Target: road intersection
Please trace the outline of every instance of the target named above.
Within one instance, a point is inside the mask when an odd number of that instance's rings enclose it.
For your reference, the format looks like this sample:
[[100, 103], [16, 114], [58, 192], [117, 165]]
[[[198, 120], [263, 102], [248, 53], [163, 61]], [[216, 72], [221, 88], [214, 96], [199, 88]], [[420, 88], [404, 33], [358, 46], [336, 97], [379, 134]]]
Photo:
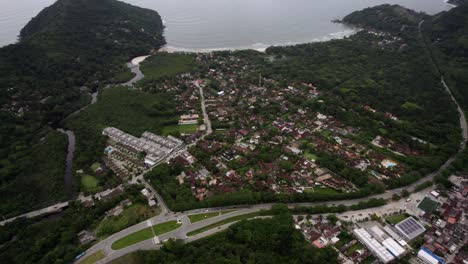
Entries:
[[[201, 209], [180, 213], [170, 212], [163, 200], [160, 196], [150, 185], [145, 182], [145, 185], [149, 185], [151, 190], [155, 194], [163, 208], [163, 212], [168, 212], [155, 217], [151, 220], [154, 224], [172, 220], [178, 220], [182, 221], [182, 226], [175, 230], [162, 235], [158, 237], [159, 242], [170, 238], [175, 239], [181, 239], [186, 242], [190, 242], [207, 236], [220, 231], [228, 227], [231, 223], [203, 232], [192, 237], [186, 237], [189, 232], [212, 224], [236, 215], [246, 214], [270, 209], [273, 204], [262, 204]], [[441, 76], [441, 84], [450, 96], [457, 108], [462, 136], [458, 152], [447, 160], [438, 170], [429, 174], [410, 185], [392, 190], [388, 190], [384, 193], [357, 199], [341, 201], [313, 202], [305, 203], [294, 203], [288, 204], [288, 207], [325, 205], [330, 206], [344, 205], [349, 206], [374, 198], [380, 198], [391, 202], [380, 208], [388, 211], [405, 209], [416, 210], [413, 208], [408, 208], [407, 200], [391, 201], [392, 197], [396, 194], [400, 196], [403, 190], [410, 190], [427, 181], [431, 181], [438, 175], [449, 167], [465, 149], [468, 137], [468, 127], [464, 112], [446, 83], [443, 76]], [[115, 251], [111, 249], [111, 244], [118, 239], [147, 227], [141, 223], [119, 232], [98, 243], [87, 251], [86, 256], [102, 249], [106, 257], [97, 263], [106, 263], [119, 257], [137, 250], [152, 250], [161, 248], [161, 244], [155, 244], [153, 239], [149, 239], [120, 250]], [[202, 221], [194, 223], [190, 223], [187, 215], [205, 212], [214, 212], [238, 207], [238, 210], [225, 214]], [[206, 111], [202, 87], [196, 81], [195, 84], [200, 90], [202, 111], [203, 111], [205, 125], [207, 126], [207, 135], [212, 132], [210, 121]], [[430, 188], [413, 193], [411, 197], [420, 201], [432, 188]], [[427, 50], [427, 45], [424, 41], [423, 34], [421, 29], [424, 21], [421, 21], [418, 26], [421, 39], [424, 43]], [[371, 208], [364, 211], [372, 212], [376, 208]], [[429, 56], [434, 65], [438, 64]], [[343, 214], [344, 218], [350, 212]]]

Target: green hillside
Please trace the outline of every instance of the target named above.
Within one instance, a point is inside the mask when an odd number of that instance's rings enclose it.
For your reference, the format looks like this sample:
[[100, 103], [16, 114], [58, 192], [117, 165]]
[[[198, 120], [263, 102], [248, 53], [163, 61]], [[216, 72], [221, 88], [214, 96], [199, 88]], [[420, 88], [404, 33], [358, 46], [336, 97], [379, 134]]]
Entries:
[[[19, 43], [0, 48], [0, 129], [0, 194], [2, 201], [0, 208], [0, 215], [5, 217], [59, 200], [64, 197], [64, 192], [59, 189], [63, 184], [63, 159], [46, 159], [56, 155], [62, 157], [65, 153], [66, 141], [59, 138], [48, 126], [59, 123], [66, 116], [89, 102], [89, 92], [105, 85], [115, 76], [127, 71], [125, 63], [129, 58], [148, 53], [153, 49], [157, 49], [164, 44], [162, 20], [157, 12], [132, 6], [115, 0], [60, 0], [46, 8], [28, 23], [21, 32]], [[38, 147], [42, 156], [36, 155]]]

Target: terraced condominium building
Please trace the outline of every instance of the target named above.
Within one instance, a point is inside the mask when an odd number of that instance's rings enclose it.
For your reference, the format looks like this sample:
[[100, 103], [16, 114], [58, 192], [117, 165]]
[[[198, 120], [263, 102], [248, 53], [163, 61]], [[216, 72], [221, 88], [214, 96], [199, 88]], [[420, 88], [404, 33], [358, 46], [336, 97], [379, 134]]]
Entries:
[[174, 151], [183, 147], [184, 145], [183, 141], [171, 136], [165, 137], [148, 132], [144, 132], [141, 138], [136, 137], [113, 127], [108, 127], [103, 130], [102, 134], [108, 136], [112, 140], [123, 145], [132, 149], [136, 152], [142, 152], [146, 153], [145, 159], [145, 163], [150, 166], [152, 166], [162, 160], [169, 155]]

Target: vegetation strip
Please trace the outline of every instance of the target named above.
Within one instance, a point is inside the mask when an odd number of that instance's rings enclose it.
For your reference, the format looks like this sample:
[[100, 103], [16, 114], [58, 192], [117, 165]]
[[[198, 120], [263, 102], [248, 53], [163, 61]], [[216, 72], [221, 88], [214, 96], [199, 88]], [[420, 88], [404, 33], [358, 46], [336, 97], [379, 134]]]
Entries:
[[156, 235], [161, 235], [176, 229], [180, 227], [182, 224], [174, 220], [170, 221], [158, 224], [152, 227]]
[[102, 259], [105, 257], [104, 252], [103, 254], [102, 250], [100, 250], [88, 256], [81, 261], [80, 264], [93, 264]]
[[262, 215], [264, 215], [264, 212], [260, 211], [261, 212], [255, 212], [242, 215], [234, 216], [209, 225], [203, 227], [187, 233], [187, 236], [193, 236], [211, 229], [227, 224], [233, 222], [247, 219]]
[[112, 250], [117, 250], [121, 249], [151, 238], [153, 237], [153, 231], [157, 235], [161, 235], [176, 229], [182, 225], [176, 222], [178, 221], [173, 220], [167, 222], [161, 223], [154, 226], [143, 229], [126, 236], [114, 242], [111, 246]]
[[188, 219], [189, 218], [191, 223], [195, 223], [201, 221], [218, 216], [229, 213], [235, 211], [233, 210], [227, 210], [225, 211], [214, 212], [206, 213], [202, 213], [198, 214], [188, 215]]

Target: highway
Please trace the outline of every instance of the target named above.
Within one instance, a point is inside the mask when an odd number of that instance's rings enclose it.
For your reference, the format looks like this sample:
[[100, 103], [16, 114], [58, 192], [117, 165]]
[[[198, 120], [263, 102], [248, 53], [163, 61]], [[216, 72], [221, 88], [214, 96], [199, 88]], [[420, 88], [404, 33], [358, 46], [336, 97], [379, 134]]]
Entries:
[[[186, 243], [194, 241], [224, 230], [235, 222], [232, 222], [219, 227], [214, 228], [193, 236], [187, 238], [187, 233], [231, 217], [270, 209], [273, 204], [258, 204], [254, 205], [232, 206], [214, 208], [198, 209], [189, 211], [182, 213], [175, 213], [161, 214], [150, 219], [116, 233], [101, 241], [86, 251], [86, 253], [81, 259], [100, 250], [107, 256], [98, 263], [107, 263], [122, 256], [138, 250], [153, 250], [161, 248], [161, 244], [155, 244], [153, 238], [138, 243], [120, 250], [112, 250], [111, 245], [121, 238], [148, 227], [148, 220], [154, 225], [171, 220], [181, 220], [182, 226], [177, 229], [157, 237], [157, 240], [162, 242], [168, 239], [178, 239], [182, 240]], [[337, 205], [343, 205], [348, 206], [357, 204], [362, 201], [367, 201], [369, 197], [342, 201], [314, 202], [308, 203], [291, 203], [287, 206], [291, 208], [298, 206]], [[221, 210], [234, 209], [235, 211], [191, 224], [187, 215], [209, 212], [223, 211]], [[401, 209], [405, 206], [405, 199], [397, 201], [390, 201], [384, 208]], [[380, 198], [391, 199], [394, 193], [400, 193], [404, 188], [389, 191], [379, 195], [371, 196], [374, 198]], [[412, 194], [413, 199], [424, 197], [430, 190], [426, 189]], [[370, 211], [375, 210], [375, 208], [372, 208], [358, 211]], [[349, 211], [342, 214], [348, 215], [353, 212]]]
[[[272, 204], [243, 205], [214, 208], [209, 208], [193, 210], [182, 213], [172, 212], [166, 205], [162, 198], [152, 186], [143, 179], [143, 173], [129, 181], [134, 183], [139, 180], [150, 190], [154, 193], [162, 210], [161, 214], [125, 229], [112, 235], [92, 246], [80, 260], [97, 251], [102, 250], [106, 257], [98, 263], [106, 263], [119, 257], [137, 250], [151, 250], [160, 248], [161, 244], [155, 244], [153, 238], [141, 242], [120, 250], [111, 250], [112, 243], [123, 237], [148, 227], [148, 222], [152, 225], [172, 220], [181, 220], [182, 226], [175, 230], [159, 236], [157, 240], [162, 241], [170, 238], [179, 239], [189, 242], [205, 237], [228, 227], [230, 224], [210, 230], [192, 237], [185, 236], [189, 232], [233, 216], [266, 210], [271, 208]], [[388, 190], [384, 193], [358, 199], [339, 201], [316, 202], [300, 203], [289, 203], [288, 207], [327, 205], [343, 205], [348, 206], [356, 204], [362, 201], [366, 201], [372, 198], [379, 198], [390, 200], [394, 194], [399, 194], [406, 189], [411, 190], [421, 183], [432, 180], [437, 175], [451, 165], [461, 152], [465, 150], [468, 137], [468, 127], [464, 113], [445, 81], [443, 76], [441, 76], [441, 84], [450, 96], [457, 108], [460, 118], [459, 122], [462, 132], [462, 140], [460, 144], [458, 152], [447, 160], [438, 170], [429, 174], [410, 185], [398, 189]], [[68, 202], [64, 202], [25, 214], [0, 222], [1, 226], [20, 217], [34, 217], [59, 211], [68, 206]], [[191, 224], [187, 216], [193, 214], [204, 212], [215, 212], [232, 208], [238, 209], [236, 211]], [[202, 138], [212, 133], [211, 123], [205, 107], [205, 100], [202, 87], [195, 82], [195, 85], [199, 88], [204, 121], [207, 129], [206, 133]], [[385, 206], [396, 207], [401, 206], [401, 201], [393, 201]], [[175, 152], [166, 158], [163, 162], [167, 162], [171, 158], [187, 148]], [[421, 27], [424, 21], [419, 24], [419, 31], [422, 39], [422, 32]], [[415, 194], [420, 195], [427, 193], [427, 189]], [[77, 199], [91, 199], [90, 196]], [[429, 56], [432, 62], [436, 65], [434, 60]]]
[[[189, 238], [185, 235], [189, 232], [197, 229], [236, 215], [254, 212], [271, 208], [271, 204], [258, 204], [247, 206], [236, 206], [243, 208], [236, 211], [192, 224], [188, 219], [187, 215], [203, 212], [212, 212], [236, 207], [211, 208], [195, 210], [183, 213], [171, 213], [168, 215], [157, 216], [150, 220], [155, 223], [178, 219], [182, 221], [183, 225], [179, 228], [171, 232], [164, 234], [159, 237], [159, 242], [169, 238], [178, 239], [182, 239], [186, 242], [190, 242], [207, 236], [224, 229], [232, 223], [210, 230]], [[458, 152], [447, 160], [438, 170], [429, 174], [410, 185], [398, 189], [388, 190], [384, 193], [363, 198], [343, 201], [314, 202], [306, 203], [293, 203], [287, 205], [290, 207], [303, 206], [332, 205], [342, 205], [349, 206], [373, 198], [380, 198], [390, 200], [394, 194], [400, 195], [403, 190], [409, 190], [424, 182], [433, 180], [435, 176], [450, 166], [465, 149], [468, 136], [468, 126], [466, 120], [465, 114], [445, 81], [443, 76], [441, 76], [441, 84], [446, 91], [450, 96], [458, 111], [460, 127], [462, 131], [462, 140], [460, 144]], [[120, 250], [115, 251], [110, 248], [111, 244], [118, 239], [137, 231], [146, 228], [145, 222], [128, 228], [100, 242], [88, 250], [86, 256], [102, 249], [106, 257], [98, 263], [106, 263], [116, 258], [137, 250], [148, 250], [160, 248], [160, 245], [154, 243], [153, 238]], [[207, 128], [208, 134], [211, 133], [211, 126], [204, 104], [203, 88], [196, 83], [196, 85], [200, 90], [203, 114]], [[386, 205], [387, 208], [401, 208], [403, 202], [401, 201], [393, 201]], [[424, 21], [421, 21], [418, 26], [420, 36], [429, 54], [429, 50], [423, 38], [423, 34], [421, 28]], [[427, 194], [428, 189], [412, 194], [412, 196], [421, 197]], [[436, 63], [430, 55], [429, 58], [434, 64], [438, 68]], [[153, 192], [157, 193], [153, 188]]]
[[[75, 200], [71, 200], [71, 201], [67, 201], [55, 204], [48, 207], [29, 212], [21, 215], [4, 220], [0, 222], [0, 226], [2, 226], [17, 219], [22, 217], [27, 218], [32, 218], [43, 215], [48, 215], [61, 212], [61, 211], [67, 207], [68, 207], [69, 203], [70, 202]], [[115, 188], [106, 190], [102, 192], [87, 196], [79, 197], [76, 200], [81, 202], [89, 200], [93, 200], [93, 196], [104, 196], [108, 194], [118, 188], [122, 188], [122, 185], [120, 185]]]

